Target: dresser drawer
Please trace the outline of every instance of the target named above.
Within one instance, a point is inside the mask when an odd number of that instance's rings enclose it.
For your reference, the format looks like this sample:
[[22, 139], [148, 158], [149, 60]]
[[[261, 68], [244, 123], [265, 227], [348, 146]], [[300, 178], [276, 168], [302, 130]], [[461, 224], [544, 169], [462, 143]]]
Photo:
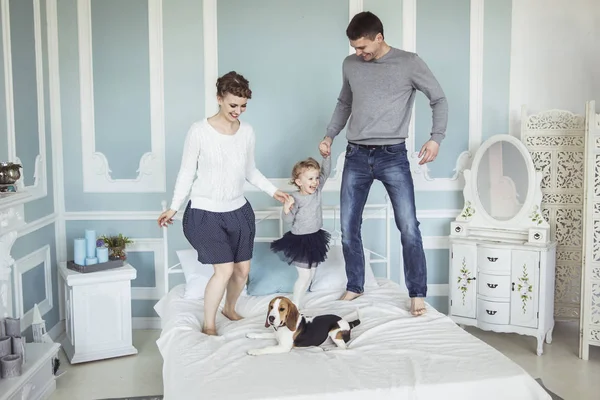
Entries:
[[510, 300], [510, 294], [511, 282], [510, 275], [493, 275], [480, 272], [478, 275], [478, 293], [483, 296], [496, 299], [501, 299]]
[[483, 322], [494, 324], [505, 325], [509, 323], [510, 317], [510, 308], [508, 302], [496, 302], [484, 300], [479, 298], [477, 302], [477, 319]]
[[478, 266], [480, 271], [493, 273], [510, 275], [511, 267], [511, 249], [501, 249], [489, 247], [478, 247]]

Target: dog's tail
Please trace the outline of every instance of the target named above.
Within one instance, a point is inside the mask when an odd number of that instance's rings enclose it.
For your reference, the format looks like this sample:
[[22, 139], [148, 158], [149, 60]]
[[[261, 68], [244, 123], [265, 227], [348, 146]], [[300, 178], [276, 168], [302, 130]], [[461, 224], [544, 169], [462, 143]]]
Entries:
[[352, 329], [357, 326], [361, 323], [360, 319], [356, 319], [352, 321], [348, 321], [350, 328]]

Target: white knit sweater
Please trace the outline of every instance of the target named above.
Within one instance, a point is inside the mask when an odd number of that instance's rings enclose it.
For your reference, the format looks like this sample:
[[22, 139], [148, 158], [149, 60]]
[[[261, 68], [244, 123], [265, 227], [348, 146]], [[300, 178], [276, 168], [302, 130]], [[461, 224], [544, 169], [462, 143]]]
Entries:
[[244, 184], [246, 180], [272, 197], [277, 189], [256, 167], [254, 158], [255, 144], [255, 135], [251, 126], [241, 121], [238, 131], [232, 135], [221, 134], [217, 131], [204, 119], [193, 124], [188, 132], [184, 146], [182, 160], [176, 183], [170, 209], [178, 211], [188, 195], [190, 191], [191, 207], [214, 212], [225, 212], [235, 210], [243, 206], [246, 202], [244, 195]]

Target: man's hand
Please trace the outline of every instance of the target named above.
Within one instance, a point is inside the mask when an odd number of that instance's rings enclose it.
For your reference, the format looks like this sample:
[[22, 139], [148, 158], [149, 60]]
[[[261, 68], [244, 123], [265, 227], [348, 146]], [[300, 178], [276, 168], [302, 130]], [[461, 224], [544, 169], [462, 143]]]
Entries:
[[428, 140], [423, 146], [418, 156], [421, 160], [419, 161], [419, 165], [421, 165], [434, 161], [438, 154], [439, 148], [439, 144], [432, 140]]
[[326, 137], [320, 142], [319, 146], [319, 150], [322, 157], [327, 157], [331, 155], [331, 148], [332, 140], [330, 137]]

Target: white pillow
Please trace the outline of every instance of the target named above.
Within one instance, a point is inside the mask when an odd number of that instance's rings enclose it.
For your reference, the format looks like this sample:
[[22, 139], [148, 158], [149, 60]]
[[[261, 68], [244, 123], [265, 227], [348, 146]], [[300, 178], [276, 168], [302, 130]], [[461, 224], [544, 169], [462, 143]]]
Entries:
[[199, 299], [203, 298], [206, 286], [209, 280], [213, 276], [214, 269], [212, 265], [206, 265], [199, 262], [197, 258], [197, 252], [194, 248], [190, 249], [176, 251], [180, 263], [182, 268], [186, 283], [184, 298], [189, 299]]
[[[346, 290], [347, 280], [345, 266], [345, 262], [341, 245], [332, 245], [328, 253], [326, 261], [318, 266], [312, 283], [310, 287], [310, 291], [333, 290]], [[364, 289], [378, 288], [377, 282], [370, 264], [370, 252], [364, 249], [365, 259], [365, 280]]]

